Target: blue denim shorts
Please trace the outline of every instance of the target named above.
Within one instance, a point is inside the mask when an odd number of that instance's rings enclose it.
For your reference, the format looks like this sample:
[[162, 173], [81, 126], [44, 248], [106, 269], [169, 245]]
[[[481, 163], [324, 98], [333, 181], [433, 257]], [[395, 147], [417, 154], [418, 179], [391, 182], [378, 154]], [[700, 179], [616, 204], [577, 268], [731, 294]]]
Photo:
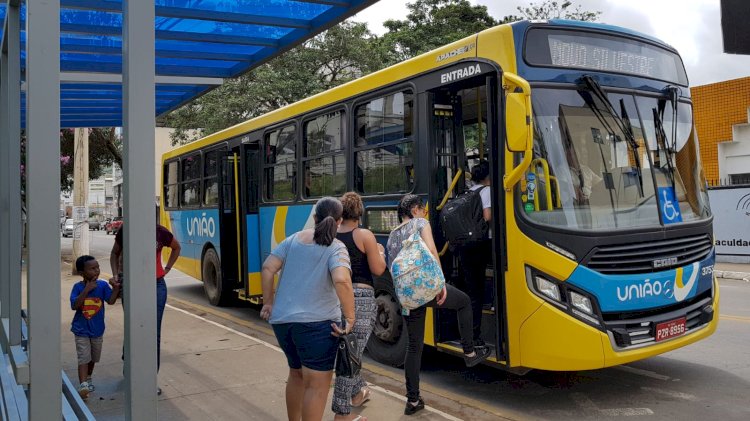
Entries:
[[289, 368], [298, 369], [305, 367], [317, 371], [331, 371], [334, 367], [338, 343], [338, 338], [331, 335], [332, 330], [331, 325], [332, 321], [323, 321], [319, 322], [272, 324], [279, 345], [287, 357]]

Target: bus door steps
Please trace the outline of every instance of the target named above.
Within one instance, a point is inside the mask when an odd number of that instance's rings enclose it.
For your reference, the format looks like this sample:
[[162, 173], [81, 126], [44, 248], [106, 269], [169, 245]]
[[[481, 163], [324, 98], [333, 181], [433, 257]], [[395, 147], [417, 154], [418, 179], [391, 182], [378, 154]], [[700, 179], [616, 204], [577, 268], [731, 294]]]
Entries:
[[[457, 355], [463, 356], [463, 349], [460, 341], [455, 340], [451, 341], [437, 343], [437, 348], [441, 350], [452, 354]], [[487, 361], [498, 364], [505, 364], [505, 361], [499, 361], [497, 358], [496, 347], [492, 344], [487, 343], [486, 345], [491, 351], [490, 355], [487, 359]]]

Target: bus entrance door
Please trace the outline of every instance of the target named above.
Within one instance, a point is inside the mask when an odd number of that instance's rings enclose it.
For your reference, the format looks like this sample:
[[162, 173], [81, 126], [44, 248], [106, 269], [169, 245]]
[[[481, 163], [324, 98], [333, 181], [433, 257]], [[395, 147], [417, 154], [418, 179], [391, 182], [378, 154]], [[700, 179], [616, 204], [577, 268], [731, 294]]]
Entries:
[[240, 185], [241, 193], [239, 211], [242, 225], [243, 225], [241, 243], [245, 252], [242, 256], [243, 279], [244, 287], [239, 293], [240, 298], [259, 304], [262, 294], [260, 278], [261, 265], [259, 223], [260, 174], [261, 158], [259, 143], [257, 141], [250, 143], [243, 143], [242, 148], [242, 167]]
[[221, 234], [221, 255], [222, 287], [228, 289], [221, 294], [236, 296], [232, 291], [237, 290], [241, 284], [239, 276], [241, 272], [241, 262], [239, 258], [241, 226], [238, 215], [237, 204], [239, 197], [239, 184], [238, 173], [239, 157], [237, 153], [231, 151], [226, 155], [222, 157], [221, 166], [221, 184], [219, 205]]
[[[430, 217], [434, 235], [447, 281], [474, 298], [472, 308], [481, 306], [481, 338], [493, 351], [490, 361], [505, 365], [504, 325], [497, 309], [503, 307], [499, 302], [503, 294], [498, 294], [500, 282], [496, 277], [503, 274], [493, 270], [493, 259], [489, 258], [483, 271], [476, 271], [478, 279], [469, 279], [456, 249], [445, 240], [439, 219], [440, 210], [455, 197], [466, 192], [471, 185], [470, 169], [482, 160], [490, 160], [492, 140], [495, 131], [491, 116], [495, 116], [495, 101], [487, 101], [487, 93], [494, 77], [490, 75], [448, 86], [443, 86], [428, 93], [430, 131], [431, 135], [430, 150], [432, 174], [434, 181], [430, 193]], [[436, 311], [435, 320], [435, 341], [438, 349], [461, 353], [455, 311]]]

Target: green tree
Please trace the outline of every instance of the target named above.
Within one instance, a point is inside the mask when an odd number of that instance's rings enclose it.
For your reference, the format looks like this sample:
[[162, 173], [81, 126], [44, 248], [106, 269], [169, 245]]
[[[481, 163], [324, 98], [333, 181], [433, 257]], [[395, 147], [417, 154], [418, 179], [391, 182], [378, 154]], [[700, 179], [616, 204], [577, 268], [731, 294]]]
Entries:
[[[116, 133], [114, 128], [106, 128], [102, 129], [97, 128], [89, 130], [89, 179], [96, 179], [104, 175], [105, 170], [110, 167], [115, 163], [122, 166], [121, 149], [121, 142]], [[71, 191], [73, 186], [74, 146], [74, 129], [62, 129], [60, 138], [61, 156], [60, 162], [61, 178], [61, 191]]]
[[236, 78], [228, 80], [219, 88], [169, 114], [161, 123], [177, 130], [172, 135], [173, 144], [185, 143], [279, 108], [307, 97], [355, 79], [382, 67], [385, 57], [377, 45], [376, 38], [364, 23], [344, 22], [313, 38], [301, 46], [289, 51], [248, 73]]
[[526, 7], [516, 7], [521, 16], [510, 15], [503, 18], [501, 22], [506, 23], [526, 19], [532, 20], [537, 19], [566, 19], [584, 21], [597, 21], [602, 11], [584, 11], [580, 5], [574, 5], [572, 1], [565, 1], [558, 3], [559, 1], [545, 0], [540, 3], [532, 3]]
[[417, 0], [407, 5], [409, 12], [405, 20], [387, 20], [383, 25], [389, 30], [383, 37], [383, 44], [390, 47], [391, 53], [390, 63], [399, 62], [471, 35], [498, 24], [496, 20], [489, 14], [485, 6], [473, 5], [467, 0]]

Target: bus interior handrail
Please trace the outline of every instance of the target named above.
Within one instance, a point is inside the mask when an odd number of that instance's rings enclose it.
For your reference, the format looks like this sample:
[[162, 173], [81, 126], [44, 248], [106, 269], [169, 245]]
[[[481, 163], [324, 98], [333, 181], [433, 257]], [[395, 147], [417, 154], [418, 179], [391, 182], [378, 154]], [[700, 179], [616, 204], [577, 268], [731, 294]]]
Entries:
[[441, 202], [436, 208], [437, 211], [440, 211], [445, 205], [452, 194], [454, 190], [456, 185], [463, 174], [463, 170], [459, 168]]

